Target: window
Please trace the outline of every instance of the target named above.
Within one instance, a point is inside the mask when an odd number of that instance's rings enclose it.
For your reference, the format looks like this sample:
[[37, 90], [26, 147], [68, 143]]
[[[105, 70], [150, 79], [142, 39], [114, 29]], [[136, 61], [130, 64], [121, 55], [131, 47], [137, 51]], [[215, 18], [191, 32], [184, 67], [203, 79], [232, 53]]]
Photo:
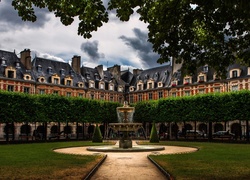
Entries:
[[220, 92], [220, 87], [215, 87], [214, 90], [214, 92]]
[[203, 89], [199, 89], [199, 94], [204, 94], [205, 92], [205, 90]]
[[234, 78], [238, 77], [238, 72], [239, 71], [235, 70], [233, 71], [232, 72], [232, 78]]
[[30, 88], [28, 87], [24, 87], [24, 91], [23, 89], [24, 93], [30, 93]]
[[68, 97], [70, 97], [71, 96], [71, 92], [67, 92], [66, 95]]
[[16, 62], [16, 68], [20, 68], [20, 63], [18, 62]]
[[4, 57], [2, 57], [2, 61], [1, 65], [4, 66], [6, 66], [6, 61]]
[[109, 84], [111, 85], [109, 86], [111, 91], [115, 90], [114, 89], [114, 88], [113, 84]]
[[205, 80], [204, 76], [199, 76], [199, 82], [204, 82]]
[[203, 72], [208, 72], [208, 66], [203, 66]]
[[138, 96], [138, 101], [141, 102], [142, 100], [142, 95], [140, 93]]
[[232, 91], [238, 91], [238, 85], [233, 85], [232, 87]]
[[172, 92], [172, 97], [176, 97], [176, 92]]
[[13, 92], [14, 90], [14, 86], [12, 85], [8, 85], [8, 91], [9, 91]]
[[39, 92], [41, 94], [45, 94], [45, 90], [44, 89], [40, 89]]
[[190, 91], [185, 91], [184, 94], [186, 96], [190, 96]]
[[47, 70], [49, 74], [50, 74], [54, 73], [52, 72], [52, 68], [50, 67], [49, 66]]
[[[119, 92], [122, 92], [123, 91], [123, 87], [120, 86], [118, 89]], [[133, 87], [132, 90], [133, 92]]]
[[40, 72], [42, 72], [42, 66], [40, 65], [37, 66], [37, 71]]
[[149, 100], [151, 100], [153, 99], [153, 94], [151, 92], [148, 94]]
[[184, 82], [186, 83], [190, 83], [190, 78], [185, 78]]
[[54, 78], [54, 84], [59, 84], [59, 79], [58, 78]]
[[67, 86], [71, 86], [71, 80], [67, 80], [66, 83]]
[[53, 91], [53, 94], [58, 95], [60, 93], [57, 91]]
[[163, 96], [163, 92], [161, 91], [159, 92], [158, 93], [158, 99], [162, 98]]
[[153, 87], [152, 83], [149, 83], [149, 89], [152, 89]]
[[162, 83], [160, 82], [158, 82], [158, 87], [162, 87]]
[[93, 99], [94, 99], [94, 94], [90, 94], [90, 98]]
[[110, 101], [113, 102], [114, 100], [113, 96], [110, 96]]
[[78, 97], [82, 97], [81, 98], [84, 96], [82, 95], [84, 94], [80, 93], [79, 92]]
[[63, 75], [65, 75], [65, 70], [63, 69], [61, 69], [61, 75], [65, 76]]
[[90, 82], [89, 85], [90, 88], [94, 88], [94, 83], [92, 82]]
[[135, 102], [134, 101], [133, 95], [130, 95], [129, 98], [129, 102], [131, 103]]
[[14, 71], [9, 70], [8, 73], [8, 78], [14, 78]]
[[100, 100], [104, 100], [104, 95], [102, 94], [101, 93]]
[[104, 89], [104, 84], [102, 82], [100, 85], [100, 89]]
[[138, 90], [142, 90], [142, 84], [139, 84], [138, 86]]

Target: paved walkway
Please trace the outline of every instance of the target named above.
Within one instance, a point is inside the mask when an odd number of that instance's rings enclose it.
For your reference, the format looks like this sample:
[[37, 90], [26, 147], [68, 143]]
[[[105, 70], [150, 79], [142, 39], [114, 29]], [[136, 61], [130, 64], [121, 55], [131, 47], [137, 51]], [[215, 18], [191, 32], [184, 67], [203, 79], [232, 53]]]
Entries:
[[[147, 157], [147, 155], [152, 154], [167, 154], [184, 153], [197, 151], [197, 149], [188, 147], [168, 146], [164, 146], [165, 150], [154, 152], [134, 152], [130, 153], [124, 152], [107, 152], [107, 158], [92, 177], [91, 180], [164, 180], [167, 178], [163, 174]], [[87, 151], [85, 147], [73, 147], [71, 148], [57, 149], [56, 152], [64, 153], [79, 154], [95, 154], [99, 152]]]

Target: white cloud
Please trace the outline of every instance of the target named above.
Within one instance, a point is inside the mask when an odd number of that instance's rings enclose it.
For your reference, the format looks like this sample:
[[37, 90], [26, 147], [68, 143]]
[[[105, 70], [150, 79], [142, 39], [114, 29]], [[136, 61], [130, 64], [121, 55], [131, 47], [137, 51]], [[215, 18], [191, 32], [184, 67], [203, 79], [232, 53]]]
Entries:
[[[33, 52], [32, 55], [36, 54], [36, 56], [62, 61], [70, 61], [73, 56], [77, 55], [81, 56], [83, 66], [94, 67], [102, 63], [105, 67], [108, 63], [110, 67], [115, 64], [121, 65], [122, 69], [133, 68], [141, 68], [145, 69], [148, 68], [145, 62], [146, 60], [142, 59], [137, 50], [130, 47], [120, 38], [122, 36], [131, 37], [135, 36], [133, 29], [136, 28], [144, 32], [147, 32], [147, 24], [144, 23], [138, 20], [138, 15], [133, 15], [129, 22], [120, 22], [112, 13], [110, 16], [110, 21], [104, 25], [96, 32], [92, 33], [93, 37], [87, 40], [82, 37], [77, 35], [78, 22], [77, 18], [71, 25], [67, 26], [62, 25], [59, 18], [55, 18], [53, 13], [49, 13], [44, 20], [42, 24], [40, 21], [41, 27], [34, 23], [29, 23], [29, 26], [23, 22], [23, 27], [21, 23], [16, 27], [11, 26], [9, 30], [1, 33], [0, 40], [0, 48], [3, 50], [13, 51], [14, 49], [19, 52], [26, 48], [30, 49]], [[81, 50], [81, 45], [89, 41], [92, 42], [96, 41], [98, 45], [98, 53], [102, 54], [98, 60], [99, 61], [94, 61], [87, 53]], [[32, 28], [32, 26], [36, 26], [36, 28]], [[2, 7], [0, 5], [0, 12]], [[1, 25], [1, 18], [0, 23]]]

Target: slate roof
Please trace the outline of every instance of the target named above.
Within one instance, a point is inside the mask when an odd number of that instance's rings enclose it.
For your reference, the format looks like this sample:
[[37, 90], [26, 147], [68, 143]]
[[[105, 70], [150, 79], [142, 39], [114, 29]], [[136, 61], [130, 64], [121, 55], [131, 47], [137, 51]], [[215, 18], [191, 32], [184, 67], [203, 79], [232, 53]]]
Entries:
[[[23, 80], [24, 74], [27, 74], [32, 75], [31, 71], [27, 70], [26, 69], [23, 64], [22, 64], [20, 60], [15, 53], [16, 52], [9, 52], [1, 50], [0, 51], [0, 77], [6, 77], [5, 72], [5, 68], [9, 66], [14, 67], [16, 67], [16, 79], [18, 79]], [[31, 75], [31, 79], [34, 80], [32, 76]], [[5, 61], [4, 65], [3, 62], [3, 61]]]
[[[86, 82], [85, 78], [81, 76], [82, 75], [76, 73], [70, 65], [69, 63], [62, 62], [48, 59], [37, 57], [36, 56], [32, 62], [32, 71], [36, 80], [40, 77], [42, 76], [45, 78], [46, 82], [47, 83], [51, 83], [51, 77], [55, 74], [57, 74], [60, 78], [61, 82], [59, 83], [62, 85], [64, 85], [63, 81], [66, 76], [71, 76], [73, 80], [73, 86], [75, 87], [79, 86], [76, 84], [79, 82], [85, 83]], [[40, 70], [38, 69], [41, 68]]]
[[[172, 75], [172, 67], [169, 65], [164, 65], [166, 66], [162, 66], [149, 69], [145, 70], [143, 70], [140, 74], [136, 75], [134, 80], [132, 80], [130, 85], [136, 87], [137, 83], [140, 81], [142, 81], [146, 86], [147, 81], [150, 79], [154, 80], [155, 83], [162, 82], [163, 84], [163, 86], [168, 86], [170, 82]], [[145, 90], [145, 87], [144, 88]]]

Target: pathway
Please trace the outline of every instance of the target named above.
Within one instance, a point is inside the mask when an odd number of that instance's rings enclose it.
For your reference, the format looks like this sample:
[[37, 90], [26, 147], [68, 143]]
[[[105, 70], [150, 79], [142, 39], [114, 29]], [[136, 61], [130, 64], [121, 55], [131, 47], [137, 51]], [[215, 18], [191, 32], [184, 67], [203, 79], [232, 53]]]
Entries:
[[[133, 153], [125, 152], [107, 152], [107, 157], [103, 163], [92, 177], [91, 180], [164, 180], [167, 178], [163, 174], [146, 156], [152, 153], [167, 154], [193, 152], [197, 150], [196, 148], [183, 147], [173, 146], [164, 146], [165, 150], [154, 152], [131, 152]], [[54, 150], [57, 152], [63, 153], [84, 154], [96, 154], [97, 152], [86, 151], [86, 147], [75, 147], [71, 148], [67, 148]]]

